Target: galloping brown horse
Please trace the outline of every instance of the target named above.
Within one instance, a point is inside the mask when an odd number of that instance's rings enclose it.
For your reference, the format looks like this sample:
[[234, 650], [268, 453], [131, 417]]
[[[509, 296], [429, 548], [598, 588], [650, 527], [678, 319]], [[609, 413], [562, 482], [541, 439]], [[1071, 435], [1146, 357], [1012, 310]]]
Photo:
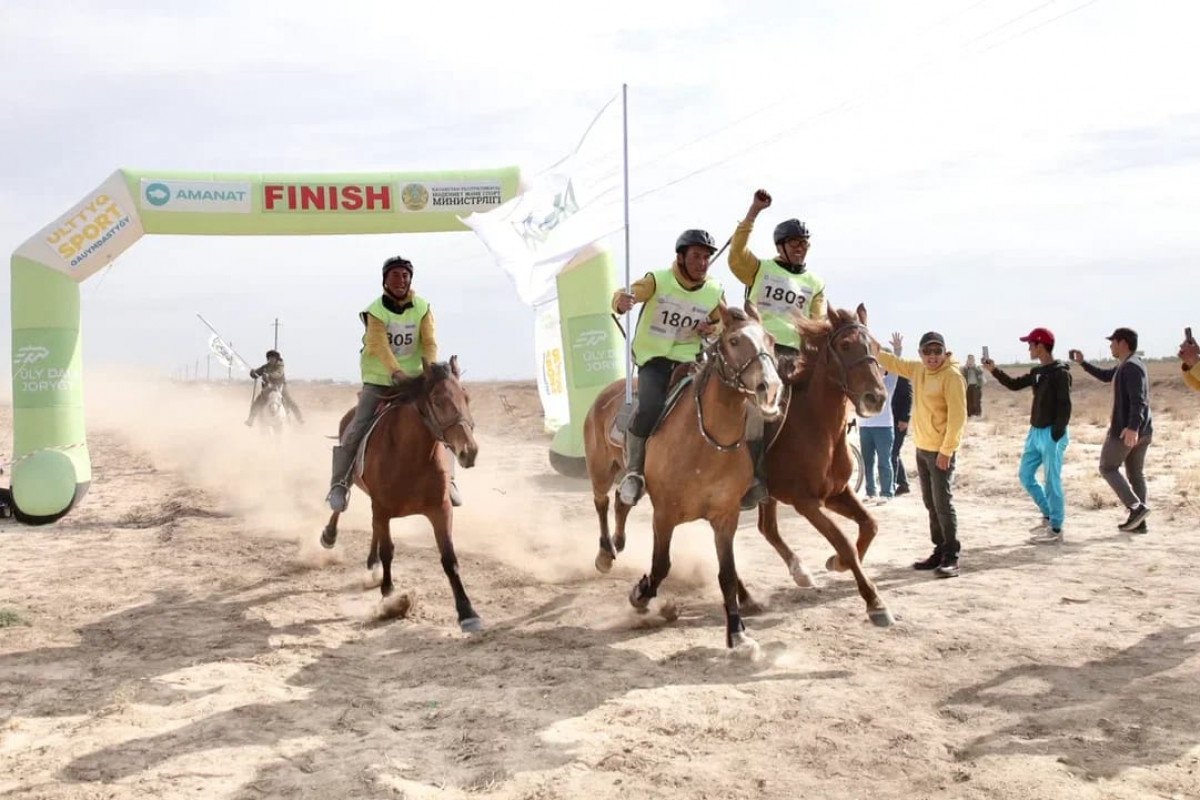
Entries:
[[[837, 554], [827, 561], [827, 569], [852, 571], [873, 623], [882, 627], [892, 625], [893, 617], [862, 570], [862, 562], [878, 527], [849, 485], [852, 467], [846, 441], [849, 400], [862, 417], [879, 413], [888, 400], [880, 366], [872, 354], [865, 307], [860, 304], [854, 313], [830, 308], [824, 320], [796, 320], [805, 341], [804, 359], [797, 372], [787, 378], [793, 385], [782, 425], [767, 454], [768, 489], [772, 498], [760, 505], [758, 527], [765, 539], [775, 548], [800, 586], [813, 586], [810, 574], [779, 535], [776, 500], [790, 504], [830, 542]], [[856, 548], [821, 507], [856, 521], [860, 529]]]
[[[467, 393], [460, 382], [457, 356], [447, 363], [424, 364], [423, 374], [397, 386], [367, 443], [362, 471], [355, 476], [355, 484], [370, 496], [372, 508], [372, 538], [367, 563], [368, 571], [382, 563], [381, 592], [385, 601], [394, 591], [391, 569], [394, 547], [390, 531], [391, 518], [422, 514], [431, 522], [445, 572], [453, 593], [460, 626], [464, 632], [482, 631], [482, 622], [472, 606], [461, 581], [452, 540], [452, 508], [449, 495], [450, 474], [444, 451], [447, 446], [463, 468], [473, 467], [478, 450], [473, 434], [474, 426]], [[322, 533], [321, 544], [330, 549], [336, 541], [339, 513], [334, 512]], [[341, 420], [338, 433], [343, 432], [355, 413], [352, 408]]]
[[[653, 505], [654, 544], [651, 571], [632, 588], [629, 601], [639, 610], [645, 610], [670, 570], [670, 544], [675, 527], [684, 522], [706, 518], [714, 528], [719, 564], [719, 582], [724, 598], [727, 647], [754, 649], [755, 643], [746, 635], [739, 604], [749, 602], [749, 596], [736, 573], [733, 549], [741, 498], [753, 479], [752, 463], [743, 446], [748, 402], [756, 404], [767, 421], [778, 417], [781, 385], [771, 353], [773, 344], [752, 306], [746, 312], [721, 306], [723, 332], [708, 354], [707, 360], [648, 441], [644, 474], [647, 494]], [[585, 443], [588, 468], [601, 529], [597, 568], [607, 572], [624, 543], [624, 525], [629, 509], [617, 496], [617, 547], [609, 538], [607, 514], [609, 505], [608, 492], [623, 467], [623, 452], [607, 435], [622, 402], [623, 382], [616, 382], [599, 394], [585, 421]]]

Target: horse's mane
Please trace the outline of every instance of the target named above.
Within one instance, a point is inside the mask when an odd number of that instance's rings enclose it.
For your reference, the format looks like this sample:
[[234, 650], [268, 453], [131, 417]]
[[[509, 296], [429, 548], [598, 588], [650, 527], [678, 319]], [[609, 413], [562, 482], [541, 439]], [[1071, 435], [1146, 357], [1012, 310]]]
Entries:
[[383, 397], [386, 401], [403, 403], [416, 401], [425, 395], [429, 388], [453, 375], [449, 363], [443, 362], [429, 363], [428, 371], [416, 376], [402, 380], [394, 385]]
[[[792, 359], [791, 368], [786, 375], [781, 372], [781, 377], [785, 383], [802, 389], [808, 384], [815, 369], [816, 356], [835, 326], [826, 314], [818, 319], [794, 318], [793, 323], [803, 340], [804, 346], [800, 355]], [[836, 326], [848, 323], [854, 323], [859, 320], [854, 312], [844, 309], [830, 309], [837, 320]]]

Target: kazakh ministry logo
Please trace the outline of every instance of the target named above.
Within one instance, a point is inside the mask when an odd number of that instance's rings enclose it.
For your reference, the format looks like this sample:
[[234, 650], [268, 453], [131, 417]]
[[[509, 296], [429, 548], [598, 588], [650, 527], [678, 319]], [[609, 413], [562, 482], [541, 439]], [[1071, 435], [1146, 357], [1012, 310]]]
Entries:
[[418, 211], [422, 210], [428, 206], [430, 198], [430, 192], [423, 184], [415, 183], [409, 183], [404, 186], [401, 191], [401, 200], [404, 207], [410, 211]]

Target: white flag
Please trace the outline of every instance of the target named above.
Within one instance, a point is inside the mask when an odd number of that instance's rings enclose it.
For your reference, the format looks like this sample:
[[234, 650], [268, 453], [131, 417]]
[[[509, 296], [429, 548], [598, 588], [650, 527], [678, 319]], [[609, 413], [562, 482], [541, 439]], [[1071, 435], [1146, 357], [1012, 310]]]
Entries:
[[555, 277], [580, 249], [623, 228], [622, 142], [620, 106], [613, 97], [594, 118], [574, 151], [544, 173], [533, 178], [522, 193], [493, 210], [467, 216], [461, 220], [474, 230], [495, 257], [499, 266], [510, 275], [523, 302], [532, 305], [543, 303], [555, 296]]
[[226, 367], [236, 367], [242, 371], [246, 371], [246, 365], [218, 335], [214, 333], [210, 336], [209, 343], [210, 349], [219, 361]]
[[544, 412], [544, 427], [547, 432], [553, 432], [570, 421], [569, 395], [567, 391], [565, 365], [562, 344], [559, 313], [557, 303], [551, 301], [535, 306], [535, 351], [538, 362], [538, 393]]

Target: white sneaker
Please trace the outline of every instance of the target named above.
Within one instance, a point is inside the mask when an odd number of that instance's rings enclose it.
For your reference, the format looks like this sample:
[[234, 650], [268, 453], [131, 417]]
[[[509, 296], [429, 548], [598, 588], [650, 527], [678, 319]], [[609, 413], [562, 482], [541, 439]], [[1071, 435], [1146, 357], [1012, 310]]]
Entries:
[[1061, 531], [1056, 532], [1048, 527], [1046, 530], [1029, 538], [1028, 542], [1034, 544], [1062, 544], [1063, 540], [1063, 535]]
[[885, 505], [891, 501], [892, 497], [881, 496], [877, 499], [875, 504], [880, 506]]
[[1038, 535], [1052, 530], [1049, 519], [1044, 517], [1040, 522], [1028, 529], [1030, 534]]

